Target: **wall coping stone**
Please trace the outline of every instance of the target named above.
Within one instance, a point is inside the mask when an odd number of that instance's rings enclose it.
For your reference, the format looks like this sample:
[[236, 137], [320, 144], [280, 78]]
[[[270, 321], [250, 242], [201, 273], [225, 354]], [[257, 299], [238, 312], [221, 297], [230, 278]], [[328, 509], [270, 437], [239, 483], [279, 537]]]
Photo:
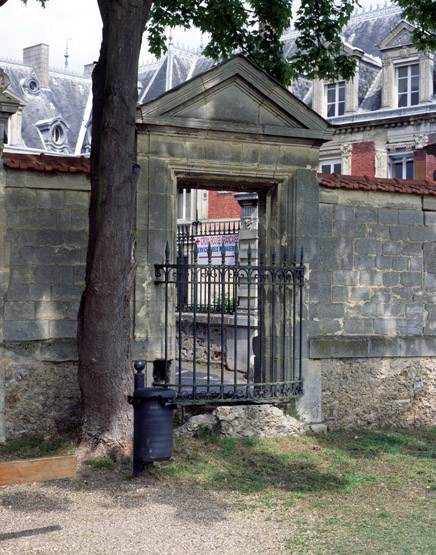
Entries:
[[374, 335], [349, 337], [334, 335], [326, 335], [324, 336], [313, 337], [309, 339], [309, 356], [311, 359], [360, 358], [378, 358], [393, 357], [397, 358], [416, 357], [431, 357], [436, 356], [436, 336], [424, 336], [420, 335], [412, 336], [399, 336], [391, 337]]

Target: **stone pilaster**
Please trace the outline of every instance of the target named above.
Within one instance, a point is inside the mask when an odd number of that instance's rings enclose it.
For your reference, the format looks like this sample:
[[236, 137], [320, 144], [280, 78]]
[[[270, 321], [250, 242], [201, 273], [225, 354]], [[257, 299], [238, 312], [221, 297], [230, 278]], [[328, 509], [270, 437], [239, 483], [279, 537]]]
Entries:
[[433, 78], [434, 58], [434, 54], [429, 52], [421, 52], [419, 55], [420, 77], [419, 102], [422, 103], [428, 103], [433, 101]]
[[390, 108], [394, 107], [395, 91], [398, 89], [395, 85], [395, 72], [392, 60], [388, 59], [384, 59], [382, 62], [382, 108]]

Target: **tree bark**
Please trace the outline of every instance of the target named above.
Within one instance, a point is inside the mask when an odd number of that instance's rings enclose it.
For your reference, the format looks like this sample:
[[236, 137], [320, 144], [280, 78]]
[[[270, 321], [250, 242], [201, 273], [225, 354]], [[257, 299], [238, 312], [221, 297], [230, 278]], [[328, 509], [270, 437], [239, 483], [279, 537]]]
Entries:
[[138, 63], [144, 26], [151, 6], [151, 0], [98, 0], [103, 26], [103, 34], [100, 55], [93, 74], [92, 148], [91, 153], [91, 196], [89, 212], [89, 235], [86, 268], [85, 288], [81, 301], [78, 318], [79, 381], [82, 397], [82, 446], [86, 445], [99, 454], [108, 454], [117, 459], [130, 451], [132, 439], [132, 414], [126, 398], [133, 391], [133, 372], [130, 353], [130, 300], [132, 277], [135, 265], [132, 257], [135, 223], [135, 205], [138, 170], [135, 163], [135, 114], [137, 103]]

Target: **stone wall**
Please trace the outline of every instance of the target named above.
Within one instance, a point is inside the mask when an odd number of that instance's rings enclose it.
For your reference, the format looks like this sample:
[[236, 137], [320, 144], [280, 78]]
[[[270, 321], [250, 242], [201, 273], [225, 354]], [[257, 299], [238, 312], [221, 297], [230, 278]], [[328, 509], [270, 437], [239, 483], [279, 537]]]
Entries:
[[436, 425], [436, 263], [436, 201], [432, 198], [409, 194], [321, 189], [320, 194], [319, 254], [322, 258], [317, 270], [309, 274], [309, 290], [315, 292], [318, 301], [310, 304], [310, 356], [322, 379], [322, 413], [329, 425], [335, 427]]
[[1, 167], [0, 172], [2, 220], [0, 232], [4, 242], [0, 251], [1, 282], [0, 307], [1, 315], [0, 334], [2, 341], [0, 348], [0, 440], [20, 433], [53, 430], [77, 424], [80, 417], [80, 395], [77, 380], [77, 351], [75, 340], [77, 329], [77, 313], [84, 282], [88, 219], [89, 183], [83, 173], [40, 172], [29, 170], [9, 170]]

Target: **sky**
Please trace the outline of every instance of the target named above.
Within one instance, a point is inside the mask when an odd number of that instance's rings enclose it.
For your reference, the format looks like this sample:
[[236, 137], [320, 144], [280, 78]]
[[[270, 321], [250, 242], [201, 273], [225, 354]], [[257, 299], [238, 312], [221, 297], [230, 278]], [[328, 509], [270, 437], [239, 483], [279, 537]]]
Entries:
[[[82, 75], [84, 65], [97, 60], [101, 39], [101, 23], [96, 0], [48, 0], [44, 10], [36, 0], [28, 0], [27, 5], [23, 4], [22, 0], [9, 0], [0, 9], [0, 59], [12, 59], [16, 61], [21, 61], [23, 48], [41, 43], [49, 44], [50, 48], [50, 67], [63, 69], [65, 64], [65, 53], [68, 38], [69, 69]], [[173, 34], [175, 43], [196, 46], [201, 43], [201, 34], [195, 30], [188, 31], [176, 30]], [[379, 4], [373, 0], [360, 0], [360, 4], [365, 7]], [[143, 61], [150, 57], [144, 47], [139, 61]]]

